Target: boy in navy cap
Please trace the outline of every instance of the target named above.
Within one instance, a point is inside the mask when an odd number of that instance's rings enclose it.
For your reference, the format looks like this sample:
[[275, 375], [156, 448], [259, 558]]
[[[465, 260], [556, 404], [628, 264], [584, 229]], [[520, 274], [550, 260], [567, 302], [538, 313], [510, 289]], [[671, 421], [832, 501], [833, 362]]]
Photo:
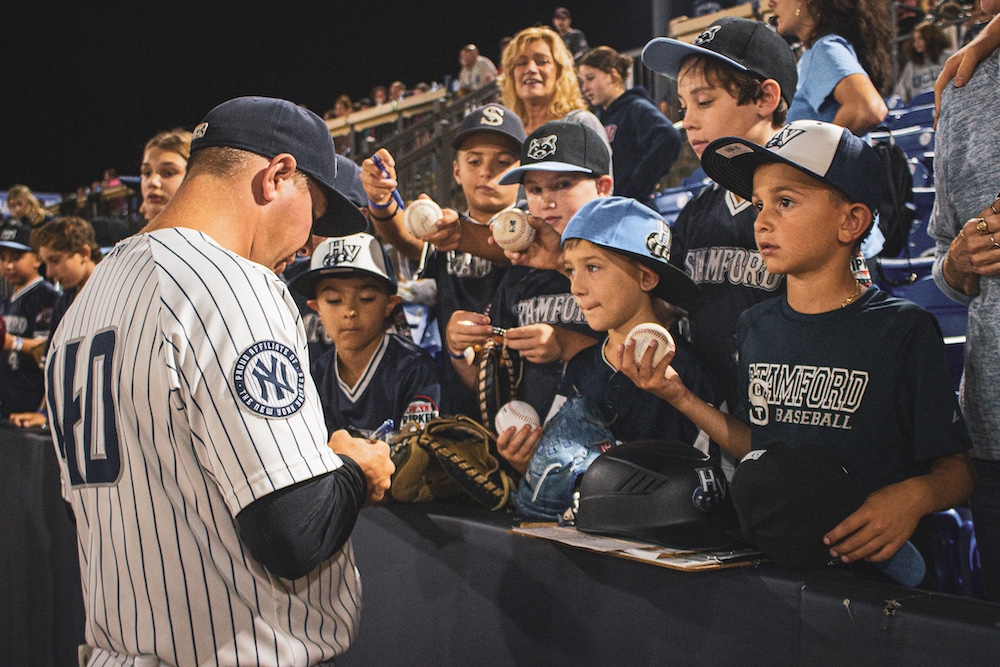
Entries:
[[[916, 305], [859, 284], [851, 270], [851, 260], [872, 223], [884, 186], [881, 162], [871, 147], [844, 128], [816, 121], [797, 121], [786, 126], [764, 147], [733, 136], [710, 143], [701, 159], [706, 172], [724, 187], [753, 202], [758, 211], [754, 227], [757, 244], [770, 272], [786, 276], [787, 295], [756, 305], [741, 316], [738, 332], [740, 405], [736, 416], [726, 415], [691, 394], [665, 360], [654, 368], [648, 352], [640, 368], [622, 369], [642, 387], [671, 402], [738, 459], [773, 442], [825, 448], [839, 461], [867, 498], [863, 505], [824, 536], [832, 556], [849, 562], [861, 559], [884, 562], [906, 543], [924, 515], [961, 503], [970, 493], [974, 480], [967, 453], [970, 444], [945, 361], [941, 332], [933, 316]], [[619, 347], [619, 361], [633, 353], [631, 346]]]
[[[613, 359], [614, 353], [635, 326], [644, 323], [655, 323], [668, 328], [674, 323], [660, 319], [653, 303], [654, 297], [680, 306], [690, 306], [698, 297], [698, 288], [684, 272], [668, 263], [666, 258], [670, 248], [670, 228], [659, 214], [631, 198], [610, 197], [594, 199], [583, 205], [570, 220], [562, 234], [565, 270], [570, 280], [572, 293], [592, 330], [608, 332], [603, 343], [582, 350], [568, 363], [559, 392], [549, 414], [554, 414], [566, 397], [577, 395], [589, 397], [599, 406], [614, 436], [622, 442], [648, 438], [673, 439], [694, 445], [700, 433], [698, 428], [666, 401], [637, 387], [620, 372]], [[696, 354], [686, 340], [678, 339], [673, 366], [695, 393], [707, 402], [713, 399]]]
[[[396, 185], [394, 162], [389, 152], [382, 148], [376, 153], [389, 175], [384, 175], [371, 158], [364, 162], [362, 179], [369, 197], [376, 207], [389, 206], [388, 210], [372, 209], [372, 218], [380, 236], [403, 256], [422, 263], [422, 276], [435, 279], [438, 298], [433, 312], [444, 342], [447, 325], [453, 313], [458, 310], [483, 312], [494, 296], [508, 263], [494, 245], [492, 253], [472, 254], [486, 247], [490, 233], [486, 224], [494, 215], [515, 204], [518, 187], [498, 183], [500, 175], [517, 164], [525, 133], [521, 120], [514, 112], [498, 104], [489, 104], [470, 113], [462, 122], [452, 142], [455, 153], [453, 165], [454, 179], [462, 188], [468, 208], [465, 216], [445, 207], [438, 231], [419, 239], [412, 236], [403, 225], [403, 211], [392, 201], [391, 194]], [[478, 406], [473, 392], [458, 378], [452, 365], [446, 362], [444, 366], [444, 380], [450, 409], [455, 412], [478, 418]]]
[[44, 373], [39, 364], [49, 333], [51, 313], [58, 296], [56, 289], [38, 274], [42, 262], [30, 242], [31, 230], [28, 226], [9, 222], [0, 229], [0, 273], [14, 291], [0, 306], [0, 312], [6, 323], [7, 338], [10, 342], [0, 354], [0, 414], [5, 418], [12, 413], [24, 413], [36, 411], [41, 403], [44, 393]]
[[[726, 17], [713, 22], [690, 44], [670, 38], [655, 38], [644, 47], [642, 57], [645, 66], [677, 81], [683, 125], [689, 143], [699, 159], [709, 142], [724, 136], [736, 136], [764, 145], [782, 125], [797, 84], [796, 60], [784, 39], [759, 21]], [[673, 226], [670, 262], [687, 272], [703, 292], [703, 299], [688, 313], [689, 337], [713, 375], [719, 401], [725, 401], [731, 412], [737, 403], [736, 332], [737, 319], [746, 308], [784, 292], [783, 278], [768, 271], [753, 239], [753, 222], [757, 214], [751, 202], [712, 182], [684, 207]]]
[[437, 365], [429, 354], [406, 337], [386, 332], [386, 322], [400, 300], [394, 269], [380, 241], [366, 232], [349, 236], [329, 238], [320, 243], [312, 255], [311, 269], [291, 282], [291, 288], [307, 298], [309, 306], [318, 312], [326, 331], [333, 340], [334, 348], [312, 362], [312, 374], [316, 381], [328, 429], [332, 432], [344, 428], [366, 437], [372, 433], [387, 419], [392, 419], [400, 430], [409, 422], [424, 423], [438, 416], [441, 390]]

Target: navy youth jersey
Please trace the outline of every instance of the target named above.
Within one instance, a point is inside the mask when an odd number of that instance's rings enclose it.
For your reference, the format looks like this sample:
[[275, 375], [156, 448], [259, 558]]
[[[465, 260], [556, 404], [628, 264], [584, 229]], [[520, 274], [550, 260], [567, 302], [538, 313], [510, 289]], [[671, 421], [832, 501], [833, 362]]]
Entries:
[[[315, 361], [334, 347], [332, 339], [326, 332], [318, 313], [308, 305], [306, 297], [293, 290], [289, 290], [301, 316], [307, 339], [310, 360]], [[295, 261], [284, 270], [280, 276], [287, 286], [297, 277], [310, 270], [311, 257], [297, 257]]]
[[398, 335], [386, 333], [361, 377], [351, 388], [339, 378], [335, 348], [312, 363], [312, 372], [317, 384], [327, 426], [330, 432], [343, 428], [367, 436], [374, 431], [388, 418], [392, 418], [398, 431], [410, 421], [425, 423], [439, 415], [441, 400], [440, 376], [437, 364], [428, 353], [410, 340]]
[[[927, 462], [971, 448], [946, 363], [940, 328], [932, 315], [917, 305], [870, 287], [859, 299], [845, 308], [819, 314], [802, 314], [790, 309], [785, 298], [771, 300], [747, 310], [739, 324], [741, 404], [737, 415], [750, 424], [753, 448], [765, 448], [771, 442], [782, 441], [791, 446], [821, 446], [827, 448], [842, 464], [866, 494], [888, 485], [929, 471]], [[865, 332], [860, 345], [858, 332]]]
[[[490, 314], [493, 325], [508, 328], [526, 326], [534, 324], [547, 324], [589, 336], [597, 340], [600, 336], [587, 325], [584, 315], [570, 292], [570, 282], [567, 277], [556, 271], [513, 266], [505, 274], [493, 303]], [[530, 403], [540, 415], [546, 415], [557, 392], [565, 364], [560, 359], [546, 364], [536, 364], [525, 361], [517, 398]]]
[[[424, 270], [421, 276], [435, 279], [437, 287], [437, 302], [434, 310], [442, 342], [446, 340], [446, 329], [451, 316], [457, 310], [483, 313], [492, 300], [508, 267], [468, 253], [452, 251], [439, 253], [429, 244], [425, 244]], [[466, 387], [458, 377], [451, 363], [443, 363], [444, 392], [446, 392], [450, 411], [479, 419], [478, 402], [473, 392]]]
[[[558, 394], [567, 397], [581, 395], [590, 398], [598, 405], [617, 440], [625, 442], [641, 439], [671, 439], [694, 445], [701, 432], [691, 421], [666, 401], [638, 387], [626, 376], [612, 367], [606, 358], [605, 342], [580, 351], [568, 364]], [[689, 389], [708, 403], [713, 403], [710, 385], [695, 351], [688, 341], [678, 338], [675, 357], [671, 365]]]
[[746, 309], [764, 300], [785, 292], [783, 276], [769, 273], [755, 243], [753, 226], [757, 213], [751, 202], [742, 200], [713, 182], [705, 187], [681, 212], [672, 228], [671, 263], [685, 271], [701, 289], [701, 299], [689, 313], [690, 339], [708, 367], [716, 384], [716, 393], [720, 401], [726, 400], [731, 411], [737, 402], [736, 331], [739, 317]]
[[[11, 413], [38, 411], [44, 394], [44, 373], [31, 354], [9, 350], [0, 353], [0, 414], [5, 416]], [[4, 301], [0, 308], [9, 334], [26, 338], [45, 338], [49, 336], [52, 310], [59, 295], [53, 286], [42, 278], [38, 278]]]

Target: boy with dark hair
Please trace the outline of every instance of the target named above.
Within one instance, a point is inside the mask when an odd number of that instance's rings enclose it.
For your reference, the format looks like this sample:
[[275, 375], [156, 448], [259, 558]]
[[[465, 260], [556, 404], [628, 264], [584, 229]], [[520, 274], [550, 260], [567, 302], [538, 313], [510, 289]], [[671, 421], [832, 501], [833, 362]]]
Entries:
[[57, 290], [38, 273], [42, 262], [31, 244], [32, 229], [26, 225], [9, 223], [0, 228], [0, 273], [13, 290], [12, 295], [0, 304], [0, 314], [4, 317], [9, 344], [0, 355], [0, 415], [7, 417], [13, 413], [36, 411], [41, 404], [44, 394], [44, 373], [40, 365], [43, 351], [49, 334], [52, 309], [58, 296]]
[[[770, 272], [786, 276], [787, 295], [756, 305], [741, 316], [738, 333], [741, 404], [736, 416], [724, 414], [692, 395], [665, 360], [653, 368], [649, 352], [639, 367], [625, 370], [638, 385], [671, 402], [737, 458], [780, 441], [791, 447], [822, 446], [839, 461], [867, 498], [862, 506], [824, 536], [831, 555], [847, 562], [863, 559], [881, 563], [905, 545], [924, 515], [961, 503], [970, 493], [974, 479], [968, 457], [969, 439], [951, 384], [940, 330], [933, 316], [916, 305], [859, 284], [849, 266], [860, 240], [871, 227], [884, 185], [879, 158], [869, 146], [845, 128], [816, 121], [797, 121], [785, 127], [764, 147], [734, 136], [718, 140], [707, 146], [702, 161], [708, 175], [756, 206], [755, 239]], [[618, 361], [633, 353], [633, 346], [619, 346]]]
[[308, 305], [317, 311], [334, 344], [333, 348], [312, 362], [312, 373], [317, 385], [329, 432], [343, 428], [366, 437], [373, 433], [387, 419], [392, 419], [400, 431], [408, 422], [424, 423], [438, 416], [441, 390], [437, 365], [427, 352], [407, 338], [386, 332], [387, 321], [398, 303], [396, 275], [391, 262], [378, 239], [365, 232], [349, 236], [328, 238], [318, 245], [312, 256], [311, 270], [293, 280], [290, 287], [308, 299]]
[[[796, 60], [785, 41], [761, 22], [727, 17], [713, 23], [690, 44], [667, 38], [652, 39], [642, 51], [644, 65], [677, 81], [683, 124], [689, 143], [699, 158], [709, 142], [724, 136], [736, 136], [764, 145], [782, 125], [797, 84]], [[749, 201], [712, 182], [684, 207], [672, 228], [671, 262], [686, 271], [701, 289], [704, 298], [688, 313], [690, 339], [706, 362], [715, 382], [717, 398], [733, 410], [737, 402], [736, 327], [740, 314], [750, 306], [784, 292], [783, 278], [768, 271], [754, 242], [753, 223], [757, 213]]]
[[[472, 112], [462, 121], [452, 142], [455, 153], [453, 168], [455, 182], [462, 187], [468, 208], [465, 216], [445, 207], [438, 231], [419, 239], [410, 234], [403, 223], [403, 211], [391, 198], [392, 190], [396, 187], [394, 161], [389, 152], [381, 148], [376, 154], [389, 175], [385, 175], [371, 157], [363, 163], [362, 181], [372, 203], [372, 220], [380, 236], [403, 256], [422, 263], [423, 269], [421, 276], [435, 279], [437, 289], [437, 300], [434, 310], [443, 345], [447, 326], [453, 312], [460, 310], [482, 312], [492, 300], [507, 267], [507, 262], [499, 252], [482, 257], [467, 251], [486, 246], [485, 237], [475, 244], [476, 231], [489, 236], [486, 224], [494, 215], [516, 203], [518, 187], [498, 184], [499, 177], [517, 164], [525, 134], [522, 122], [514, 112], [498, 104], [489, 104]], [[451, 411], [478, 418], [476, 397], [459, 379], [450, 363], [445, 362], [443, 370], [444, 385]], [[451, 229], [462, 226], [457, 248]]]

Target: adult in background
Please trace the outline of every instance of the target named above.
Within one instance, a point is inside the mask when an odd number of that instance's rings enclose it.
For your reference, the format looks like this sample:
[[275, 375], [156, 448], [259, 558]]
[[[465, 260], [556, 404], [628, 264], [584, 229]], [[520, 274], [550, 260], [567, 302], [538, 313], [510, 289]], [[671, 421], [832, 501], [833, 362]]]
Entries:
[[899, 96], [904, 102], [909, 102], [916, 93], [932, 89], [935, 81], [942, 70], [946, 59], [951, 55], [951, 40], [940, 27], [932, 23], [925, 22], [918, 25], [904, 44], [903, 51], [908, 59], [894, 89], [894, 94]]
[[140, 171], [140, 188], [143, 199], [140, 212], [147, 222], [153, 220], [172, 198], [185, 176], [190, 155], [191, 133], [181, 128], [176, 128], [156, 135], [145, 144]]
[[639, 85], [627, 90], [625, 85], [633, 59], [604, 45], [590, 50], [580, 61], [578, 68], [584, 94], [604, 126], [614, 154], [614, 190], [616, 195], [647, 201], [662, 177], [666, 175], [678, 158], [681, 142], [680, 134], [656, 107], [646, 90]]
[[572, 18], [568, 9], [564, 7], [558, 7], [553, 11], [552, 24], [555, 29], [562, 38], [562, 40], [574, 59], [578, 58], [588, 50], [588, 46], [587, 41], [582, 31], [571, 28]]
[[502, 61], [503, 77], [501, 81], [503, 104], [515, 112], [524, 122], [525, 131], [529, 134], [545, 123], [554, 120], [562, 120], [584, 124], [606, 139], [604, 127], [594, 114], [588, 110], [582, 96], [570, 52], [556, 33], [545, 27], [532, 27], [521, 31], [515, 36], [504, 51]]
[[351, 234], [365, 228], [366, 218], [333, 187], [336, 168], [332, 139], [322, 118], [290, 102], [266, 98], [240, 98], [218, 105], [195, 130], [187, 176], [169, 205], [140, 233], [117, 245], [95, 270], [59, 325], [47, 361], [47, 394], [64, 491], [76, 517], [91, 664], [249, 665], [318, 665], [345, 651], [357, 631], [361, 594], [349, 536], [363, 503], [382, 498], [393, 470], [386, 443], [355, 439], [338, 430], [328, 437], [316, 388], [309, 374], [305, 334], [288, 290], [277, 274], [311, 235]]
[[45, 211], [37, 198], [28, 186], [19, 184], [10, 187], [7, 196], [7, 206], [12, 217], [20, 224], [28, 226], [32, 230], [37, 229], [54, 218]]
[[[995, 51], [979, 64], [963, 88], [947, 87], [943, 92], [935, 142], [935, 202], [927, 232], [937, 241], [933, 274], [938, 287], [951, 299], [968, 305], [964, 374], [960, 388], [960, 400], [973, 445], [972, 457], [978, 480], [970, 500], [987, 599], [1000, 602], [1000, 243], [995, 242], [1000, 236], [1000, 202], [996, 197], [1000, 181], [1000, 126], [983, 120], [993, 118], [1000, 95], [1000, 51]], [[1000, 0], [983, 0], [983, 8], [994, 13], [1000, 9]]]
[[459, 56], [461, 68], [458, 78], [458, 90], [462, 93], [472, 92], [493, 81], [497, 78], [496, 68], [492, 61], [480, 54], [478, 48], [475, 44], [467, 44], [461, 50]]
[[880, 93], [890, 91], [894, 79], [889, 52], [892, 36], [888, 3], [883, 0], [768, 0], [779, 35], [796, 37], [805, 46], [798, 63], [798, 87], [787, 116], [788, 121], [808, 119], [830, 122], [849, 128], [855, 135], [863, 136], [881, 123], [888, 111]]

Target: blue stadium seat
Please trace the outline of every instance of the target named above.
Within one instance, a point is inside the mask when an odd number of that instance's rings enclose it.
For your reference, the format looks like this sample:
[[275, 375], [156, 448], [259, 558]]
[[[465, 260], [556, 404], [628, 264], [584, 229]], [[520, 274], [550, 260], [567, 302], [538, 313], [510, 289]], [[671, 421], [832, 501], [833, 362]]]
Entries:
[[914, 187], [933, 188], [933, 174], [923, 161], [917, 158], [909, 158], [908, 161]]
[[932, 128], [934, 121], [934, 104], [928, 105], [912, 106], [890, 111], [883, 122], [892, 130], [913, 127], [923, 127]]
[[[905, 152], [908, 157], [916, 157], [922, 160], [927, 158], [927, 153], [932, 153], [934, 149], [934, 131], [931, 126], [925, 127], [909, 127], [892, 132], [892, 137], [895, 142]], [[882, 132], [872, 132], [872, 140], [879, 139], [884, 140], [888, 138], [888, 133]]]
[[915, 214], [913, 225], [910, 232], [908, 244], [908, 256], [917, 257], [928, 253], [933, 254], [934, 242], [927, 232], [927, 227], [934, 203], [935, 193], [933, 187], [919, 187], [915, 185], [913, 189]]
[[929, 89], [916, 93], [906, 105], [910, 108], [929, 104], [934, 105], [934, 89]]
[[694, 195], [690, 189], [683, 186], [667, 189], [653, 196], [652, 207], [663, 216], [669, 225], [672, 225], [683, 208], [690, 201]]
[[690, 176], [681, 180], [680, 187], [697, 192], [710, 181], [703, 169], [699, 166]]
[[884, 99], [884, 100], [888, 109], [891, 111], [900, 109], [906, 106], [906, 104], [899, 95], [894, 94]]

